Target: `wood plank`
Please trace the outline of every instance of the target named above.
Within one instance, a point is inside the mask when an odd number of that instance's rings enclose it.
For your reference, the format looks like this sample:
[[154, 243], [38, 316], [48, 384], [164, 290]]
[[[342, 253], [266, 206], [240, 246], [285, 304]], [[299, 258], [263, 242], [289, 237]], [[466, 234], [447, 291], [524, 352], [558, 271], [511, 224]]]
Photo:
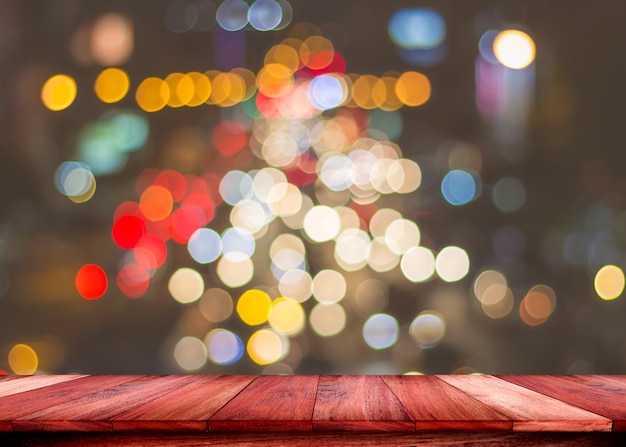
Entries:
[[89, 430], [90, 424], [106, 422], [101, 428], [112, 430], [112, 425], [109, 419], [123, 412], [150, 401], [186, 384], [198, 379], [198, 376], [184, 375], [180, 376], [134, 376], [133, 380], [124, 382], [105, 389], [93, 391], [88, 387], [83, 387], [83, 397], [54, 405], [27, 414], [12, 421], [13, 431], [36, 430], [58, 431]]
[[490, 408], [479, 401], [434, 376], [426, 375], [404, 375], [402, 376], [381, 376], [382, 380], [386, 383], [402, 404], [416, 424], [416, 430], [467, 430], [472, 431], [483, 430], [512, 430], [512, 420], [501, 413]]
[[0, 383], [0, 398], [41, 388], [86, 377], [85, 375], [39, 375], [35, 376], [5, 376], [10, 378], [1, 382]]
[[68, 402], [82, 397], [87, 392], [94, 392], [112, 387], [125, 382], [133, 380], [137, 376], [89, 376], [29, 391], [0, 398], [0, 420], [15, 420], [27, 414], [35, 412], [63, 402]]
[[331, 446], [364, 447], [396, 446], [403, 447], [417, 446], [424, 447], [601, 447], [626, 446], [626, 436], [621, 433], [528, 433], [507, 431], [489, 432], [438, 431], [434, 432], [402, 433], [263, 433], [215, 433], [211, 434], [157, 433], [104, 433], [100, 434], [76, 433], [61, 434], [57, 433], [20, 433], [0, 434], [0, 445], [15, 447], [158, 447], [202, 447], [206, 446], [219, 447], [327, 447]]
[[485, 375], [452, 375], [438, 377], [507, 416], [513, 420], [513, 431], [611, 431], [613, 421], [609, 419], [568, 404], [561, 401], [493, 376]]
[[626, 427], [626, 378], [617, 376], [512, 376], [499, 376], [504, 380], [517, 384], [603, 416], [613, 420], [613, 431], [623, 431]]
[[321, 376], [319, 380], [318, 391], [313, 414], [313, 431], [349, 431], [372, 432], [410, 432], [415, 430], [415, 425], [405, 409], [397, 398], [379, 376], [344, 376]]
[[311, 421], [319, 377], [310, 375], [298, 376], [260, 376], [208, 420], [208, 432], [239, 431], [312, 431]]
[[207, 431], [207, 420], [254, 380], [256, 376], [234, 375], [236, 376], [201, 376], [196, 380], [152, 401], [126, 411], [112, 418], [113, 430], [118, 431], [154, 430], [161, 431]]

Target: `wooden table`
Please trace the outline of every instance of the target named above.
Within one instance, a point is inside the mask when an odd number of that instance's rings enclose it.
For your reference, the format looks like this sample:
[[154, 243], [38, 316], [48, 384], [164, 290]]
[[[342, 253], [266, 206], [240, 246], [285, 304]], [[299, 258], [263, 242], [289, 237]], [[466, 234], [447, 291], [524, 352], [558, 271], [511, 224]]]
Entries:
[[382, 445], [540, 445], [626, 445], [626, 376], [492, 376], [488, 375], [404, 376], [331, 376], [327, 375], [263, 376], [240, 375], [222, 376], [180, 375], [176, 376], [84, 375], [50, 375], [46, 376], [0, 376], [0, 445], [69, 446], [171, 445], [188, 446], [213, 445]]

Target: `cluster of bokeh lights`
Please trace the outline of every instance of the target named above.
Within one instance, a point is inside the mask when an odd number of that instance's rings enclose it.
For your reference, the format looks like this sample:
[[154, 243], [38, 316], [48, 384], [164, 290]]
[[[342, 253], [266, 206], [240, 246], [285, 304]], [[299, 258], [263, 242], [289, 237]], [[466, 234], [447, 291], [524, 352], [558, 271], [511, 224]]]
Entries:
[[[422, 106], [431, 100], [431, 81], [419, 71], [387, 72], [379, 75], [349, 73], [344, 57], [325, 36], [294, 33], [269, 49], [256, 73], [244, 67], [228, 71], [178, 72], [135, 80], [121, 66], [133, 52], [132, 24], [125, 15], [103, 15], [91, 25], [90, 58], [103, 67], [92, 88], [101, 103], [114, 105], [133, 95], [138, 110], [114, 108], [80, 130], [75, 159], [60, 164], [53, 179], [58, 192], [79, 205], [94, 198], [97, 177], [121, 171], [131, 153], [140, 150], [150, 138], [149, 114], [169, 108], [216, 106], [222, 109], [222, 119], [210, 129], [210, 145], [219, 161], [203, 172], [183, 173], [173, 169], [145, 168], [135, 180], [136, 197], [120, 203], [113, 216], [110, 236], [123, 253], [112, 281], [127, 298], [138, 299], [159, 287], [165, 274], [168, 294], [183, 307], [197, 310], [209, 328], [202, 335], [177, 333], [170, 354], [182, 371], [199, 371], [209, 364], [230, 366], [246, 358], [270, 372], [294, 372], [306, 350], [302, 335], [311, 333], [324, 340], [340, 335], [348, 325], [360, 325], [361, 340], [371, 351], [387, 350], [407, 339], [419, 350], [433, 349], [445, 340], [450, 323], [440, 310], [427, 309], [408, 315], [397, 315], [388, 309], [390, 287], [400, 284], [418, 289], [423, 282], [465, 283], [471, 273], [470, 294], [486, 319], [499, 320], [515, 313], [528, 328], [545, 324], [557, 307], [557, 293], [547, 284], [534, 284], [521, 294], [497, 268], [476, 269], [465, 248], [455, 245], [437, 245], [392, 197], [419, 193], [424, 178], [436, 176], [442, 205], [454, 210], [487, 199], [502, 214], [515, 215], [526, 203], [526, 185], [516, 177], [504, 176], [488, 182], [482, 176], [482, 155], [469, 145], [454, 147], [447, 154], [447, 168], [438, 173], [419, 157], [405, 158], [398, 142], [404, 126], [400, 108]], [[166, 9], [165, 24], [173, 32], [252, 29], [266, 32], [283, 29], [292, 21], [291, 7], [286, 0], [226, 0], [218, 6], [208, 0], [192, 1], [176, 0]], [[404, 62], [429, 68], [446, 56], [446, 23], [441, 13], [429, 8], [402, 8], [390, 17], [388, 33]], [[476, 49], [483, 62], [510, 70], [524, 70], [534, 63], [536, 47], [531, 37], [517, 28], [485, 31]], [[79, 96], [75, 80], [68, 74], [56, 74], [45, 82], [40, 93], [43, 105], [54, 112], [67, 109]], [[515, 224], [498, 227], [491, 240], [493, 251], [501, 261], [515, 261], [525, 253], [526, 236]], [[88, 263], [76, 273], [75, 288], [85, 300], [101, 299], [112, 288], [104, 268]], [[624, 292], [625, 280], [621, 267], [604, 265], [595, 272], [594, 291], [603, 300], [614, 300]], [[38, 357], [31, 346], [18, 344], [9, 353], [9, 364], [18, 375], [36, 372]], [[250, 167], [235, 166], [236, 156], [251, 153]], [[106, 35], [121, 35], [119, 47], [105, 46]], [[187, 259], [179, 264], [181, 246]]]

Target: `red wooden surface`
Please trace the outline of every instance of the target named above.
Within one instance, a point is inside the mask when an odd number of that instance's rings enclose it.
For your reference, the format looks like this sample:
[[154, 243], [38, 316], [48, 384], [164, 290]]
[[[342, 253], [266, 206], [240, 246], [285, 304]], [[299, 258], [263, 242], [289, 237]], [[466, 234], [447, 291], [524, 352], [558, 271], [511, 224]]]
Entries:
[[575, 376], [502, 376], [503, 379], [568, 403], [613, 420], [614, 424], [613, 431], [623, 431], [626, 424], [626, 378], [621, 377]]
[[353, 431], [390, 432], [415, 431], [415, 425], [398, 399], [379, 376], [321, 376], [320, 378], [313, 416], [313, 429], [317, 431], [330, 430]]
[[318, 384], [319, 376], [260, 376], [223, 408], [210, 418], [208, 422], [209, 431], [213, 432], [226, 431], [311, 431], [311, 422]]
[[416, 430], [512, 430], [512, 420], [436, 377], [432, 376], [408, 376], [386, 376], [382, 378], [398, 398], [416, 424]]
[[[613, 438], [602, 438], [599, 432], [626, 430], [626, 376], [197, 376], [75, 376], [52, 376], [0, 377], [0, 445], [19, 445], [20, 439], [35, 439], [38, 433], [67, 432], [65, 436], [78, 436], [79, 432], [99, 432], [100, 440], [112, 443], [114, 432], [142, 431], [140, 435], [124, 438], [137, 440], [145, 435], [146, 445], [159, 445], [155, 432], [190, 433], [188, 445], [239, 445], [228, 441], [249, 439], [245, 445], [284, 439], [297, 433], [307, 433], [300, 445], [320, 445], [332, 439], [343, 445], [360, 445], [352, 441], [356, 435], [365, 443], [372, 439], [405, 439], [408, 446], [433, 441], [422, 445], [447, 445], [444, 439], [462, 444], [460, 435], [486, 436], [484, 445], [507, 445], [493, 440], [538, 439], [519, 434], [543, 430], [556, 431], [596, 432], [594, 441], [610, 439], [623, 441], [626, 437], [615, 433]], [[439, 434], [431, 440], [430, 433]]]
[[513, 430], [526, 431], [611, 431], [613, 422], [609, 419], [568, 404], [555, 399], [493, 376], [467, 376], [455, 375], [453, 376], [439, 376], [443, 380], [505, 415], [513, 420]]
[[196, 376], [196, 380], [176, 389], [165, 395], [126, 411], [112, 418], [113, 430], [120, 431], [153, 430], [164, 431], [207, 431], [207, 420], [242, 390], [251, 383], [256, 376]]

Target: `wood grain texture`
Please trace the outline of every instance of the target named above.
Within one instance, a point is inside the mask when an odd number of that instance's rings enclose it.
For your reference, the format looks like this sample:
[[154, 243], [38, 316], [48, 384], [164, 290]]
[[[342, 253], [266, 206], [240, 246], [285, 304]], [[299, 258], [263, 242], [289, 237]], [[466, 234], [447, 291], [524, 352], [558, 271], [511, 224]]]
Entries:
[[410, 432], [415, 430], [415, 425], [398, 399], [379, 376], [321, 376], [319, 380], [318, 391], [313, 414], [313, 431], [329, 431], [386, 432], [392, 431], [399, 432]]
[[[75, 426], [76, 430], [87, 430], [85, 423], [105, 422], [101, 427], [112, 431], [112, 425], [109, 419], [117, 415], [170, 392], [175, 389], [193, 381], [197, 380], [197, 376], [135, 376], [133, 379], [107, 388], [92, 392], [87, 388], [82, 397], [44, 408], [24, 415], [12, 421], [14, 431], [31, 430], [45, 430], [52, 431], [57, 430], [70, 431]], [[105, 378], [108, 376], [99, 376]]]
[[247, 387], [207, 421], [209, 432], [235, 431], [312, 431], [312, 426], [311, 422], [318, 384], [319, 376], [261, 376], [257, 378]]
[[56, 384], [70, 381], [85, 377], [84, 375], [48, 375], [44, 376], [2, 376], [9, 378], [0, 382], [0, 398], [41, 388]]
[[233, 375], [235, 376], [197, 376], [197, 379], [160, 397], [114, 416], [111, 420], [115, 431], [153, 430], [158, 431], [207, 431], [207, 420], [254, 380], [256, 376]]
[[621, 431], [626, 423], [626, 379], [621, 379], [616, 376], [526, 376], [506, 376], [499, 376], [505, 380], [560, 400], [613, 420], [615, 431]]
[[82, 397], [86, 394], [96, 392], [102, 390], [136, 379], [136, 376], [89, 376], [48, 386], [9, 396], [0, 398], [0, 420], [15, 420], [20, 418], [27, 414], [35, 412], [64, 402], [68, 402]]
[[132, 434], [128, 433], [78, 434], [0, 434], [0, 445], [15, 447], [157, 447], [202, 447], [206, 446], [227, 447], [327, 447], [334, 446], [357, 447], [378, 447], [383, 446], [406, 447], [568, 447], [613, 447], [626, 445], [626, 438], [625, 434], [609, 433], [535, 433], [497, 432], [441, 432], [394, 433], [392, 434], [372, 433], [368, 434], [356, 433], [240, 433], [188, 434], [158, 433]]
[[565, 403], [553, 398], [493, 376], [483, 375], [452, 375], [438, 377], [512, 419], [514, 431], [611, 431], [613, 422], [609, 419]]
[[381, 376], [382, 380], [386, 383], [405, 408], [410, 416], [415, 422], [417, 430], [512, 430], [512, 420], [501, 413], [488, 407], [479, 401], [434, 376], [404, 375], [406, 376]]

